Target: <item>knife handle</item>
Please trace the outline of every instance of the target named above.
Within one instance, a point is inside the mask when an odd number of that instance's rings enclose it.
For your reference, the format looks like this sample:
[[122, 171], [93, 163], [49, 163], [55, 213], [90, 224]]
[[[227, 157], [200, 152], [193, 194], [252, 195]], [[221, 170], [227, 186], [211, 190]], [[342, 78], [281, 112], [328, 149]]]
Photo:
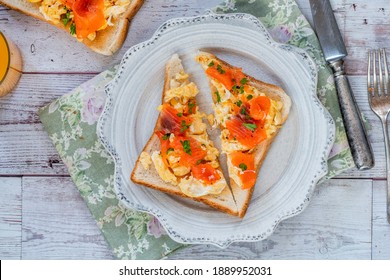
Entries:
[[333, 71], [339, 99], [340, 107], [351, 151], [356, 167], [360, 170], [366, 170], [372, 168], [374, 165], [374, 160], [372, 151], [362, 119], [361, 114], [352, 93], [351, 87], [344, 71], [343, 60], [336, 60], [338, 61], [331, 62], [330, 65]]

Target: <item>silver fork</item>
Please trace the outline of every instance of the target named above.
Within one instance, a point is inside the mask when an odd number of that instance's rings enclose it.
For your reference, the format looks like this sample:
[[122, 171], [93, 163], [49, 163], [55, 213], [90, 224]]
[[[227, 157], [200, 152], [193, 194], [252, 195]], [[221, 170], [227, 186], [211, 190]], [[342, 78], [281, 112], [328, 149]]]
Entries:
[[387, 118], [390, 111], [390, 90], [389, 75], [387, 63], [386, 50], [384, 49], [369, 51], [368, 54], [368, 67], [367, 82], [369, 101], [370, 107], [380, 119], [382, 123], [384, 137], [386, 158], [387, 191], [386, 201], [387, 217], [388, 224], [390, 221], [390, 162], [389, 139], [388, 133]]

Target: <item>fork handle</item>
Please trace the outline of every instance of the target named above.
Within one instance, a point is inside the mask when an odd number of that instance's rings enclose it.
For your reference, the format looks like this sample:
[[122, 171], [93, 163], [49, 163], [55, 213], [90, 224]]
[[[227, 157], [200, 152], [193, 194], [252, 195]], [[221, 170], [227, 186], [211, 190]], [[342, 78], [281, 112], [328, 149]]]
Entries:
[[389, 224], [390, 222], [390, 173], [389, 175], [390, 169], [390, 153], [389, 140], [387, 122], [387, 115], [383, 117], [381, 117], [381, 118], [383, 129], [385, 146], [386, 160], [386, 164], [387, 182], [387, 187], [386, 204], [387, 220]]
[[360, 112], [355, 100], [348, 80], [344, 72], [343, 60], [338, 60], [330, 63], [331, 68], [333, 69], [335, 81], [337, 89], [341, 112], [343, 119], [351, 151], [356, 167], [360, 170], [366, 170], [372, 168], [374, 165], [374, 160], [372, 150], [368, 140], [367, 134], [365, 130]]

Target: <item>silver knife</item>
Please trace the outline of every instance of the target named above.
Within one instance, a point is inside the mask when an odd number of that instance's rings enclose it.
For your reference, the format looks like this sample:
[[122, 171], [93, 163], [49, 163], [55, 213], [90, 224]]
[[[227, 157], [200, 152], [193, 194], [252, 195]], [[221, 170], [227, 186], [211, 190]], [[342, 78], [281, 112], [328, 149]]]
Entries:
[[349, 82], [344, 72], [343, 59], [347, 56], [347, 52], [329, 0], [310, 0], [310, 4], [313, 17], [314, 26], [322, 48], [325, 59], [329, 64], [333, 71], [339, 99], [340, 107], [348, 139], [352, 154], [356, 167], [360, 170], [371, 169], [374, 165], [374, 160], [372, 150], [368, 140], [367, 134], [364, 127], [359, 109], [354, 98]]

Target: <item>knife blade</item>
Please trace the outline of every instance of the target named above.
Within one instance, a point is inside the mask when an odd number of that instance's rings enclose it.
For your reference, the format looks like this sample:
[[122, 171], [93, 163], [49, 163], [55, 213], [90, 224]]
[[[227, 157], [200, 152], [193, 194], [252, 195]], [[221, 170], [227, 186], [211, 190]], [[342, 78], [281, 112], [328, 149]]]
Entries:
[[339, 29], [329, 0], [309, 0], [313, 18], [314, 28], [317, 34], [325, 59], [333, 71], [341, 112], [351, 151], [356, 167], [360, 170], [371, 169], [374, 165], [374, 159], [371, 146], [368, 140], [367, 134], [364, 127], [361, 114], [357, 105], [348, 80], [344, 70], [344, 63], [343, 59], [348, 55], [344, 42]]

